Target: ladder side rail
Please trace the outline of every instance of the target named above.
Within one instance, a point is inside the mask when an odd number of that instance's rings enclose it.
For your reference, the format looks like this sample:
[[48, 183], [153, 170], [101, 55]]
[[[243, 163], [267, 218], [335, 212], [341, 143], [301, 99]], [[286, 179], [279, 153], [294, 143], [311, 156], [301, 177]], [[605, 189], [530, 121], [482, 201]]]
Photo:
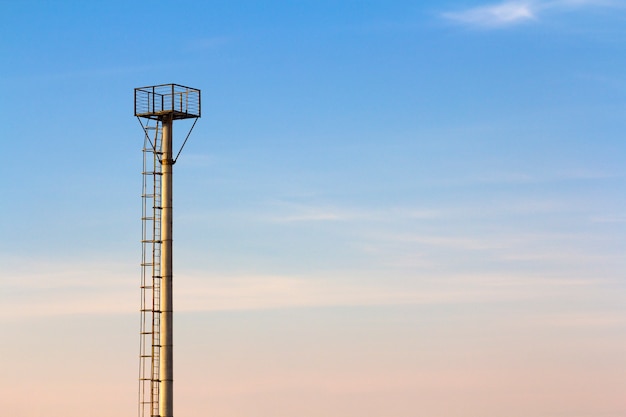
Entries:
[[159, 387], [160, 341], [160, 297], [161, 275], [160, 267], [161, 249], [161, 165], [160, 160], [162, 152], [161, 123], [157, 122], [156, 126], [147, 128], [154, 131], [153, 147], [148, 137], [144, 138], [142, 181], [142, 251], [141, 274], [140, 339], [139, 392], [139, 417], [158, 417], [159, 409]]
[[162, 152], [162, 127], [160, 122], [157, 122], [155, 133], [154, 146], [155, 144], [152, 161], [153, 169], [153, 205], [152, 207], [154, 220], [152, 233], [153, 237], [152, 254], [152, 316], [151, 329], [152, 333], [151, 348], [152, 355], [151, 362], [151, 390], [151, 416], [159, 416], [159, 398], [160, 382], [159, 378], [160, 368], [160, 353], [161, 348], [160, 333], [160, 321], [161, 317], [160, 304], [161, 280], [161, 212], [162, 208], [161, 195], [161, 179], [162, 173], [160, 160]]
[[147, 194], [147, 190], [151, 187], [151, 179], [148, 171], [148, 160], [150, 152], [147, 139], [144, 139], [143, 156], [142, 185], [142, 244], [141, 281], [140, 327], [140, 347], [139, 392], [139, 417], [147, 417], [148, 405], [149, 404], [147, 400], [150, 387], [148, 379], [149, 375], [148, 371], [150, 365], [148, 352], [148, 348], [150, 339], [148, 321], [150, 315], [147, 308], [149, 299], [152, 295], [148, 283], [148, 271], [149, 241], [152, 240], [152, 228], [148, 223], [148, 214], [150, 210], [152, 196]]

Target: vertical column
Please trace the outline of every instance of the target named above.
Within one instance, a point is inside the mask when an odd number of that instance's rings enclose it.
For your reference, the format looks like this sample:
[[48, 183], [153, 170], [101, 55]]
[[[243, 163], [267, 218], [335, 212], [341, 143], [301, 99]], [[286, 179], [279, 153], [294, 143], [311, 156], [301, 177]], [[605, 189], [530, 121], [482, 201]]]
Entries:
[[162, 147], [163, 151], [162, 160], [162, 211], [161, 234], [162, 243], [161, 274], [161, 312], [160, 331], [161, 335], [160, 368], [159, 411], [160, 417], [173, 417], [173, 331], [172, 272], [172, 223], [172, 173], [173, 169], [172, 158], [172, 134], [173, 120], [169, 115], [162, 122]]

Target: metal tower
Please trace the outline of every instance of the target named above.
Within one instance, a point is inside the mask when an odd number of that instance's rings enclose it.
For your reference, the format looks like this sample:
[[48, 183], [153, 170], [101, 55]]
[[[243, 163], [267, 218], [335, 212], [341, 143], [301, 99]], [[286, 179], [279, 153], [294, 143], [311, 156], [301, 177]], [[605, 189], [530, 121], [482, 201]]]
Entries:
[[[175, 84], [165, 84], [134, 89], [134, 112], [144, 131], [143, 161], [142, 224], [141, 301], [139, 387], [139, 417], [173, 417], [173, 314], [172, 291], [173, 264], [172, 247], [172, 183], [173, 167], [198, 119], [201, 115], [200, 90]], [[195, 119], [176, 156], [173, 152], [173, 120]], [[145, 126], [141, 119], [147, 120]]]

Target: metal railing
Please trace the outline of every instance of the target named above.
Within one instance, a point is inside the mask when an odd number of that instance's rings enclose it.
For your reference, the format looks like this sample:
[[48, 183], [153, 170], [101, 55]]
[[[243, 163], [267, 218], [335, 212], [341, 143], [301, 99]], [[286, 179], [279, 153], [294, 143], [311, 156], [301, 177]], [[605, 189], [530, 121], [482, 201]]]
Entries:
[[163, 84], [163, 85], [135, 88], [134, 100], [135, 110], [135, 116], [158, 120], [169, 114], [173, 119], [196, 118], [201, 116], [200, 94], [200, 90], [176, 84]]

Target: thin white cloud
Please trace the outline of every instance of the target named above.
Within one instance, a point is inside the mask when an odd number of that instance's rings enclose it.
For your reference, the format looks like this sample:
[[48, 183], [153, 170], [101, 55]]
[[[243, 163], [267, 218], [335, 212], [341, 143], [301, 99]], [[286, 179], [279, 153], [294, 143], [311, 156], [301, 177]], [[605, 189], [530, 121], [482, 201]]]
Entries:
[[591, 221], [594, 223], [626, 223], [626, 215], [609, 215], [607, 216], [602, 216], [592, 217]]
[[545, 12], [551, 11], [556, 12], [589, 7], [624, 7], [611, 0], [555, 0], [551, 1], [529, 0], [524, 1], [514, 0], [515, 1], [508, 0], [503, 2], [484, 5], [468, 9], [452, 12], [447, 12], [442, 14], [443, 18], [462, 24], [474, 27], [485, 28], [494, 28], [505, 27], [530, 21], [536, 20]]
[[596, 280], [541, 278], [511, 274], [492, 274], [421, 277], [412, 281], [374, 278], [331, 274], [323, 276], [282, 276], [268, 275], [208, 276], [204, 274], [187, 273], [179, 279], [178, 292], [180, 311], [260, 310], [311, 307], [350, 306], [418, 305], [469, 303], [512, 302], [566, 293], [584, 295], [599, 284]]
[[544, 7], [548, 8], [553, 7], [562, 7], [560, 8], [569, 7], [573, 7], [596, 6], [607, 6], [614, 7], [618, 6], [618, 2], [611, 0], [554, 0], [550, 1], [544, 2]]
[[537, 10], [534, 3], [526, 2], [508, 1], [502, 3], [478, 7], [457, 12], [444, 13], [443, 16], [448, 19], [456, 22], [479, 27], [496, 27], [505, 26], [535, 19]]
[[326, 205], [304, 204], [281, 201], [272, 203], [271, 208], [272, 213], [263, 217], [272, 222], [279, 223], [339, 221], [348, 221], [372, 217], [370, 213], [350, 208], [341, 207], [334, 205]]
[[324, 205], [295, 203], [286, 201], [279, 201], [273, 203], [270, 208], [272, 211], [264, 215], [262, 219], [276, 223], [315, 222], [358, 221], [387, 221], [391, 219], [429, 219], [440, 218], [443, 213], [439, 211], [429, 208], [417, 207], [393, 207], [373, 209], [366, 209], [349, 206], [344, 206], [336, 204], [328, 204]]
[[294, 215], [289, 215], [282, 217], [276, 217], [271, 220], [280, 223], [302, 222], [319, 221], [333, 221], [346, 220], [350, 217], [345, 214], [330, 210], [326, 211], [317, 211], [313, 210], [311, 211]]
[[[547, 295], [555, 296], [566, 292], [587, 295], [590, 287], [598, 285], [598, 281], [546, 279], [535, 279], [529, 276], [509, 274], [495, 274], [405, 277], [384, 277], [362, 271], [316, 274], [310, 276], [249, 274], [224, 275], [215, 273], [181, 271], [177, 276], [176, 303], [180, 312], [204, 311], [257, 310], [314, 307], [349, 306], [413, 305], [501, 302], [505, 300], [512, 302]], [[29, 317], [41, 317], [94, 314], [98, 315], [119, 314], [135, 314], [139, 305], [139, 277], [131, 266], [104, 267], [96, 263], [77, 265], [60, 263], [32, 266], [26, 269], [13, 269], [0, 283], [0, 320], [18, 320]]]
[[[353, 282], [349, 279], [333, 279], [318, 276], [310, 277], [258, 275], [238, 276], [218, 276], [210, 274], [181, 273], [177, 277], [176, 303], [178, 312], [205, 311], [256, 310], [311, 307], [338, 306], [450, 303], [460, 300], [479, 299], [489, 295], [481, 288], [467, 290], [442, 288], [425, 291], [409, 291], [382, 285], [368, 285]], [[51, 271], [50, 275], [40, 271], [17, 274], [2, 283], [0, 301], [0, 320], [20, 319], [26, 317], [35, 317], [86, 314], [131, 314], [137, 311], [139, 303], [138, 278], [127, 274], [111, 283], [109, 279], [112, 274], [106, 271], [91, 270], [89, 274], [83, 275], [83, 271], [71, 271], [71, 267], [64, 270], [69, 279], [56, 271]], [[76, 278], [82, 276], [86, 282], [78, 284]]]
[[586, 311], [584, 312], [579, 312], [561, 313], [538, 316], [533, 319], [537, 324], [561, 327], [592, 327], [596, 328], [611, 327], [624, 327], [626, 324], [626, 317], [620, 312], [615, 311], [597, 312], [592, 312]]
[[114, 314], [136, 312], [139, 298], [139, 270], [132, 265], [109, 263], [104, 265], [96, 262], [35, 262], [26, 259], [23, 265], [4, 260], [6, 264], [0, 284], [0, 319], [14, 319], [18, 318], [81, 314]]

